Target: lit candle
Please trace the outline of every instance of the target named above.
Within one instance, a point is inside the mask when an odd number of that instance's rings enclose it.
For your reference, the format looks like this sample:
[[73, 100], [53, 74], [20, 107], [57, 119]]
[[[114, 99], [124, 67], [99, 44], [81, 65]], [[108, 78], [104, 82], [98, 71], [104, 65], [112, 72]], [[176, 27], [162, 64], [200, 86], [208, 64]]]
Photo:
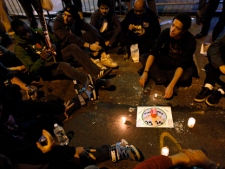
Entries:
[[122, 122], [125, 123], [126, 123], [126, 117], [122, 117]]
[[167, 147], [162, 147], [161, 151], [161, 155], [168, 156], [169, 154], [169, 148]]
[[154, 96], [156, 99], [158, 95], [157, 94], [156, 92]]
[[195, 118], [191, 117], [188, 119], [188, 126], [189, 128], [193, 128], [195, 124], [196, 121]]
[[151, 117], [156, 117], [157, 115], [157, 111], [155, 107], [153, 107], [150, 112], [151, 113]]

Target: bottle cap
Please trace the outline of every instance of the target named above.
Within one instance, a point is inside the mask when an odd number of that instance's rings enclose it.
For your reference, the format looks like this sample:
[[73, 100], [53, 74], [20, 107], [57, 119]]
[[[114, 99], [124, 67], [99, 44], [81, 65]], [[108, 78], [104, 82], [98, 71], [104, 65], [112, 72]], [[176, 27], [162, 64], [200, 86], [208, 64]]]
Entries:
[[54, 127], [58, 127], [58, 124], [56, 123], [55, 122]]

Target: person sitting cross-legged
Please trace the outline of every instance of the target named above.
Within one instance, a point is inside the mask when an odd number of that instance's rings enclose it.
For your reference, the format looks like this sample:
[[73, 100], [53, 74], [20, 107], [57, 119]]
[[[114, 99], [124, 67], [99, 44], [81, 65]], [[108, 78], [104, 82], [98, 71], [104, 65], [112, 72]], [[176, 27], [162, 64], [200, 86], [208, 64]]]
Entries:
[[196, 47], [196, 41], [194, 37], [188, 30], [191, 25], [191, 19], [189, 15], [184, 13], [178, 13], [173, 19], [171, 27], [166, 29], [162, 31], [152, 49], [149, 54], [143, 55], [141, 61], [144, 67], [143, 72], [139, 80], [141, 86], [144, 87], [149, 77], [153, 79], [157, 85], [162, 84], [166, 86], [164, 97], [166, 99], [170, 99], [174, 94], [174, 89], [179, 86], [190, 86], [192, 82], [192, 76], [197, 76], [197, 69], [194, 63], [193, 57]]

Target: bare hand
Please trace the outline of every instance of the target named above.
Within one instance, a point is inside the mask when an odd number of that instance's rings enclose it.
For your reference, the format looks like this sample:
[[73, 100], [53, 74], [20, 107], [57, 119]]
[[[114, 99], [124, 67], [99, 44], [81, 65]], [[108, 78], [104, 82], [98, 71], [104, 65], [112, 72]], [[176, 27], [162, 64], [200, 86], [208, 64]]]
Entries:
[[94, 43], [90, 45], [90, 50], [97, 52], [102, 49], [102, 47]]
[[182, 152], [186, 154], [190, 159], [192, 167], [193, 166], [201, 166], [205, 168], [208, 168], [210, 164], [216, 164], [213, 161], [208, 158], [202, 150], [198, 150], [186, 149], [187, 150], [182, 150]]
[[111, 46], [109, 41], [106, 41], [105, 44], [105, 46]]
[[66, 118], [70, 118], [69, 117], [67, 113], [67, 109], [68, 111], [74, 104], [75, 103], [70, 103], [70, 100], [66, 102], [64, 102], [65, 109], [64, 114]]
[[223, 65], [219, 67], [220, 71], [224, 74], [225, 74], [225, 65]]
[[41, 59], [45, 60], [46, 58], [50, 56], [50, 52], [48, 50], [44, 49], [40, 54]]
[[134, 25], [133, 24], [129, 24], [128, 28], [131, 32], [134, 28]]
[[146, 29], [142, 28], [141, 32], [137, 35], [140, 36], [144, 35], [145, 31], [145, 30]]
[[42, 146], [44, 145], [42, 145], [38, 142], [36, 142], [37, 148], [38, 148], [43, 152], [41, 153], [46, 153], [50, 151], [51, 151], [55, 144], [55, 142], [52, 136], [48, 131], [44, 129], [42, 132], [43, 136], [47, 139], [47, 145]]
[[164, 98], [168, 99], [172, 97], [173, 95], [173, 86], [172, 88], [169, 84], [166, 88]]
[[76, 150], [76, 155], [75, 153], [74, 157], [79, 158], [79, 155], [83, 153], [85, 151], [84, 148], [85, 147], [77, 147]]
[[148, 78], [148, 73], [144, 72], [143, 73], [141, 77], [140, 76], [139, 82], [142, 87], [145, 87], [145, 84]]

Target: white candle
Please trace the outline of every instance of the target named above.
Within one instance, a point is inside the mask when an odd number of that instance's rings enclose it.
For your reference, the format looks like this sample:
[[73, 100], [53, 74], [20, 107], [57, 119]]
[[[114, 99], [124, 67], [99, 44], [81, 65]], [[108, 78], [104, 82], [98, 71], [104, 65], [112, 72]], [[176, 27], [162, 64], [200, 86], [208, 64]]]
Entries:
[[169, 148], [167, 147], [162, 147], [161, 151], [161, 155], [168, 156], [169, 154]]
[[126, 117], [122, 117], [122, 122], [125, 123], [126, 123]]
[[191, 117], [188, 119], [188, 126], [189, 128], [193, 128], [195, 124], [196, 121], [195, 118]]

